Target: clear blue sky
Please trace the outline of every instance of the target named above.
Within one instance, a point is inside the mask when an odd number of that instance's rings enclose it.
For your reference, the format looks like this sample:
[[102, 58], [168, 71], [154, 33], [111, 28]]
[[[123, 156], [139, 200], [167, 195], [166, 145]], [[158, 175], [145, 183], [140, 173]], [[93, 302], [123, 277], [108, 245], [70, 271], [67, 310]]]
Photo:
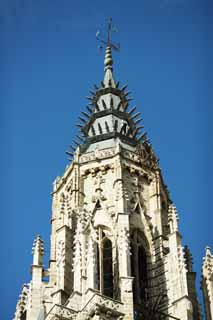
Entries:
[[0, 0], [0, 52], [1, 160], [1, 236], [0, 292], [1, 296], [0, 319], [9, 320], [15, 311], [15, 305], [23, 283], [30, 280], [31, 250], [35, 235], [40, 233], [45, 241], [46, 255], [45, 259], [46, 267], [48, 262], [50, 229], [52, 182], [56, 176], [62, 174], [67, 162], [65, 152], [75, 133], [74, 125], [80, 112], [87, 104], [85, 97], [93, 84], [101, 81], [103, 77], [103, 54], [98, 51], [95, 36], [96, 30], [103, 25], [107, 17], [111, 15], [119, 30], [115, 39], [121, 43], [121, 53], [114, 53], [116, 79], [124, 83], [128, 82], [135, 104], [142, 113], [146, 129], [160, 160], [166, 182], [179, 212], [183, 244], [189, 244], [194, 257], [195, 269], [198, 273], [198, 290], [199, 286], [201, 264], [205, 246], [209, 244], [213, 247], [212, 227], [213, 223], [212, 195], [213, 131], [212, 125], [213, 115], [213, 65], [212, 61], [213, 53], [212, 35], [213, 23], [213, 2], [209, 0], [152, 0], [120, 1], [16, 0]]

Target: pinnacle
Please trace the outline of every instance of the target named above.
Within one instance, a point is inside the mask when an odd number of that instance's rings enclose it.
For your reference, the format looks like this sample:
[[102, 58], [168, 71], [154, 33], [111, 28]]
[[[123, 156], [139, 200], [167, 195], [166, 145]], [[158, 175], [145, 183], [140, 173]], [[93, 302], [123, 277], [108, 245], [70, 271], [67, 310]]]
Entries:
[[112, 70], [113, 61], [111, 51], [111, 47], [109, 46], [106, 47], [105, 58], [104, 62], [105, 68], [105, 72], [107, 69], [111, 69]]
[[112, 68], [113, 62], [111, 50], [111, 47], [109, 46], [107, 46], [106, 49], [104, 63], [105, 67], [104, 69], [105, 73], [104, 80], [103, 82], [105, 87], [109, 87], [110, 86], [115, 88], [116, 86], [113, 76], [113, 66]]
[[211, 256], [211, 250], [209, 246], [206, 246], [205, 251], [206, 249], [206, 256]]
[[37, 235], [35, 239], [33, 244], [32, 251], [33, 255], [36, 255], [34, 254], [39, 253], [40, 255], [44, 255], [44, 248], [43, 241], [40, 236], [41, 235]]

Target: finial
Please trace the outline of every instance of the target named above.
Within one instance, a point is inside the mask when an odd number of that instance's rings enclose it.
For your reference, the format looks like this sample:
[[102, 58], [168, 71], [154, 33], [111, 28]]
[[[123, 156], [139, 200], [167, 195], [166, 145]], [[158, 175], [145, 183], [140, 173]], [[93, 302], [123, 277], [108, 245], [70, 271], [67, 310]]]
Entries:
[[112, 49], [116, 50], [114, 51], [119, 51], [120, 47], [120, 45], [114, 42], [112, 42], [111, 37], [112, 32], [117, 32], [117, 29], [113, 26], [112, 22], [112, 18], [109, 18], [107, 22], [107, 36], [103, 38], [100, 32], [101, 31], [97, 31], [96, 36], [97, 40], [99, 40], [101, 44], [100, 47], [102, 49], [104, 44], [106, 47], [104, 63], [105, 67], [104, 69], [105, 73], [103, 84], [104, 87], [116, 87], [116, 85], [112, 75], [113, 67], [112, 69], [113, 62], [111, 50]]
[[102, 44], [106, 45], [106, 47], [108, 47], [112, 48], [116, 51], [119, 51], [120, 49], [120, 44], [116, 43], [111, 41], [111, 34], [112, 32], [116, 32], [118, 31], [116, 27], [112, 24], [112, 18], [110, 17], [107, 22], [107, 38], [102, 37], [101, 32], [98, 30], [96, 33], [96, 37], [100, 42], [101, 43], [100, 48], [101, 49], [103, 48]]
[[33, 258], [33, 265], [42, 265], [42, 257], [44, 254], [44, 248], [43, 241], [39, 235], [37, 235], [34, 241], [32, 250]]
[[111, 47], [109, 46], [106, 47], [105, 58], [104, 63], [105, 67], [105, 71], [108, 69], [113, 70], [112, 65], [113, 65], [113, 61], [111, 51]]
[[206, 249], [206, 256], [211, 256], [211, 250], [209, 246], [206, 246], [205, 251]]

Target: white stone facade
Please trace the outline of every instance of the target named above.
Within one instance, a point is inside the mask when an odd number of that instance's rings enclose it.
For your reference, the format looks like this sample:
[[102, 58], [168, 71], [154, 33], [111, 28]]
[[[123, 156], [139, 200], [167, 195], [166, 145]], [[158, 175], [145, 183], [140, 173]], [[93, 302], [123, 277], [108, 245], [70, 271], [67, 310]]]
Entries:
[[[49, 267], [46, 271], [42, 266], [43, 242], [39, 236], [35, 240], [33, 252], [32, 279], [30, 283], [24, 286], [16, 309], [15, 320], [70, 319], [82, 320], [117, 319], [131, 320], [136, 319], [168, 319], [197, 320], [201, 319], [195, 287], [195, 275], [192, 269], [191, 255], [188, 249], [183, 247], [178, 227], [178, 214], [164, 183], [157, 159], [144, 133], [138, 137], [137, 116], [127, 109], [129, 101], [124, 88], [120, 89], [113, 79], [111, 49], [107, 46], [105, 62], [105, 77], [101, 87], [93, 93], [91, 113], [81, 129], [84, 133], [85, 141], [77, 147], [71, 163], [66, 169], [62, 177], [56, 177], [53, 190], [51, 246]], [[208, 288], [208, 294], [212, 296], [212, 273], [204, 272], [204, 286]], [[210, 298], [210, 308], [212, 313], [212, 298]], [[48, 282], [42, 280], [48, 276]]]
[[209, 247], [207, 247], [205, 256], [203, 260], [202, 273], [202, 280], [201, 284], [203, 292], [204, 303], [205, 307], [206, 320], [212, 320], [213, 318], [213, 255], [212, 255]]

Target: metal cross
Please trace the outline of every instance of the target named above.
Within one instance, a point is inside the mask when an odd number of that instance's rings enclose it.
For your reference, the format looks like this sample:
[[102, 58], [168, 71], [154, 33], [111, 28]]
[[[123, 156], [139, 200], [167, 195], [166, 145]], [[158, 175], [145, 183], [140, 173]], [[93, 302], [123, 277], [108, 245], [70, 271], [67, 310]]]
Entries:
[[[103, 44], [107, 46], [109, 46], [115, 50], [118, 51], [120, 50], [120, 44], [113, 42], [112, 43], [111, 36], [112, 32], [117, 32], [117, 28], [112, 24], [112, 18], [110, 17], [107, 22], [107, 37], [105, 40], [102, 36], [100, 31], [98, 30], [96, 34], [96, 38]], [[99, 47], [102, 49], [102, 46]]]

